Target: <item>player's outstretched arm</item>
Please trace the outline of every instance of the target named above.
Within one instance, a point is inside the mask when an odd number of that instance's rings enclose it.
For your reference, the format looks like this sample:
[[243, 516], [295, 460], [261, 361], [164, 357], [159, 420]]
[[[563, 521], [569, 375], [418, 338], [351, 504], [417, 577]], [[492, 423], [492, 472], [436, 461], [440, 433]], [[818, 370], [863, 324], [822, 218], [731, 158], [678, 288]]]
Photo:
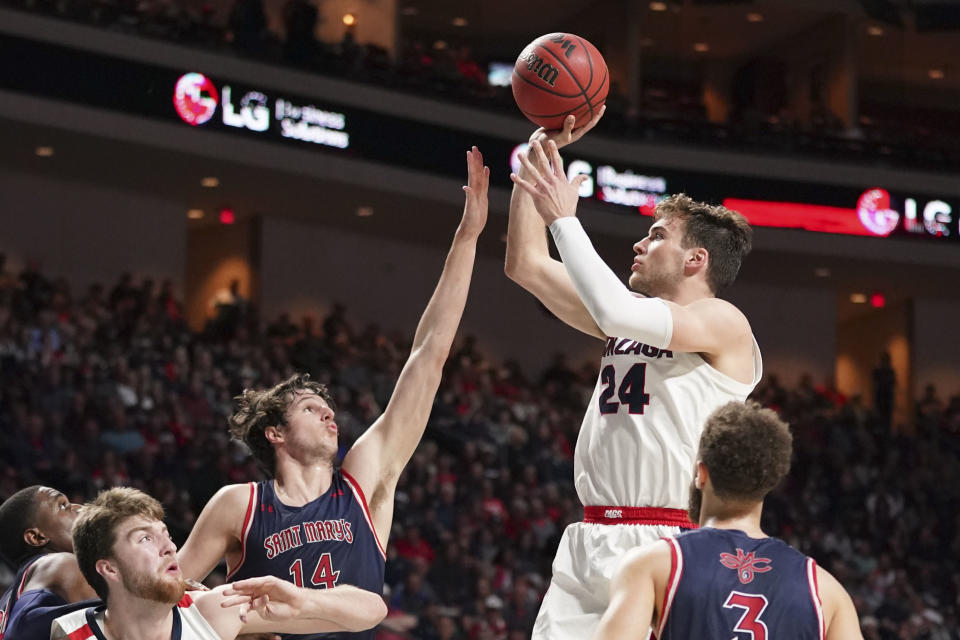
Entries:
[[237, 634], [264, 633], [292, 633], [301, 634], [348, 631], [355, 632], [373, 628], [387, 615], [387, 609], [382, 596], [347, 584], [324, 590], [301, 588], [271, 575], [221, 586], [211, 591], [192, 595], [201, 613], [222, 638], [234, 638]]
[[863, 640], [858, 616], [851, 598], [841, 584], [827, 571], [817, 566], [817, 580], [823, 609], [826, 634], [826, 640]]
[[630, 640], [646, 637], [646, 630], [655, 623], [657, 595], [663, 591], [671, 567], [670, 552], [666, 542], [660, 541], [644, 547], [631, 550], [625, 557], [610, 586], [610, 602], [593, 636], [593, 640]]
[[487, 221], [489, 172], [478, 149], [467, 152], [468, 180], [463, 214], [436, 288], [422, 316], [415, 334], [409, 358], [401, 371], [392, 396], [383, 414], [357, 441], [344, 459], [343, 468], [357, 480], [367, 497], [378, 539], [385, 545], [392, 519], [393, 493], [398, 477], [419, 443], [424, 431], [440, 381], [443, 366], [448, 356], [462, 316], [470, 284], [475, 257], [477, 240]]
[[185, 543], [178, 552], [178, 562], [185, 578], [202, 581], [224, 557], [230, 549], [240, 549], [242, 524], [249, 500], [250, 489], [248, 484], [224, 486], [206, 504]]
[[[511, 195], [505, 263], [505, 272], [507, 276], [536, 297], [557, 317], [569, 325], [583, 332], [600, 338], [604, 336], [581, 301], [562, 264], [550, 256], [543, 222], [538, 214], [532, 196], [516, 184]], [[559, 148], [576, 141], [596, 125], [603, 113], [603, 108], [589, 123], [574, 131], [574, 116], [568, 116], [561, 131], [537, 130], [530, 138], [530, 142], [554, 139]], [[527, 170], [521, 167], [520, 176], [527, 177]]]
[[511, 176], [515, 183], [532, 197], [537, 211], [552, 233], [567, 272], [577, 293], [596, 324], [605, 335], [635, 339], [659, 348], [714, 355], [733, 345], [752, 347], [752, 335], [746, 317], [730, 303], [716, 298], [706, 298], [687, 305], [682, 305], [656, 298], [638, 297], [629, 290], [596, 252], [575, 215], [581, 176], [567, 180], [557, 146], [548, 142], [546, 148], [536, 141], [530, 150], [541, 170], [528, 159], [522, 160], [529, 177]]

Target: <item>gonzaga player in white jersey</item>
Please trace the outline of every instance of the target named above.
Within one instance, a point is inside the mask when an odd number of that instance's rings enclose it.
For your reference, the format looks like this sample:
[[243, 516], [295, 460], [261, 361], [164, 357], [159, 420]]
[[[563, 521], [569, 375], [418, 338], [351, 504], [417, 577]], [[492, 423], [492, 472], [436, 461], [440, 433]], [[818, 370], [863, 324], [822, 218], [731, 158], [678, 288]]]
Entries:
[[[735, 306], [716, 297], [717, 291], [732, 283], [750, 246], [751, 228], [739, 213], [693, 201], [682, 194], [660, 202], [648, 236], [637, 242], [629, 283], [632, 293], [597, 255], [575, 216], [581, 175], [568, 182], [558, 148], [578, 139], [598, 122], [603, 110], [589, 124], [575, 131], [571, 116], [561, 131], [535, 131], [520, 172], [511, 176], [515, 183], [510, 209], [506, 274], [541, 300], [555, 315], [573, 327], [606, 341], [597, 385], [583, 421], [575, 452], [575, 485], [585, 509], [585, 522], [573, 524], [564, 532], [553, 566], [553, 577], [536, 621], [533, 638], [590, 638], [608, 603], [609, 583], [625, 551], [691, 527], [685, 511], [697, 444], [707, 416], [719, 405], [746, 398], [761, 377], [761, 357], [746, 318]], [[563, 261], [550, 258], [543, 227], [547, 223]]]

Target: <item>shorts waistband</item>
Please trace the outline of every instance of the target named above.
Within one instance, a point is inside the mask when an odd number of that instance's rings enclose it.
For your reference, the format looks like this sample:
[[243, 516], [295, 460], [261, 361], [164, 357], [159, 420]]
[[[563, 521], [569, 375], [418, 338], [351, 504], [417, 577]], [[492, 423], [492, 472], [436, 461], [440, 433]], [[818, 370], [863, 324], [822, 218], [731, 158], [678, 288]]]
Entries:
[[694, 529], [698, 527], [690, 521], [686, 510], [666, 508], [609, 506], [584, 506], [584, 522], [600, 524], [623, 524], [669, 526], [675, 526], [686, 529]]

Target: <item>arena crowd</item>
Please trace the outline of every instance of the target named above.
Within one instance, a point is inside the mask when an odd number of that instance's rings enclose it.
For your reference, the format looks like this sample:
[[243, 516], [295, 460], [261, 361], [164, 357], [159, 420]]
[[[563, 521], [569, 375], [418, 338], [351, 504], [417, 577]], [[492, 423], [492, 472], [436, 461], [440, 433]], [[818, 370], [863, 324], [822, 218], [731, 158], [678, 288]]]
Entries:
[[[297, 371], [306, 371], [333, 389], [344, 451], [385, 407], [411, 339], [386, 327], [353, 325], [346, 308], [336, 305], [320, 323], [281, 316], [260, 328], [255, 309], [241, 299], [225, 300], [202, 332], [189, 330], [171, 283], [120, 277], [113, 286], [76, 291], [64, 279], [51, 279], [33, 266], [13, 275], [0, 262], [0, 499], [33, 482], [57, 487], [78, 503], [93, 497], [99, 489], [121, 484], [139, 487], [164, 502], [173, 539], [182, 544], [202, 506], [220, 486], [264, 477], [240, 445], [229, 440], [226, 427], [232, 397], [246, 387], [271, 385]], [[538, 376], [527, 376], [515, 362], [493, 362], [466, 336], [451, 354], [424, 440], [400, 480], [386, 571], [386, 598], [391, 609], [378, 638], [513, 640], [528, 638], [562, 529], [583, 515], [572, 485], [572, 455], [580, 420], [595, 383], [595, 362], [572, 367], [561, 354]], [[865, 637], [871, 640], [954, 640], [960, 638], [960, 575], [952, 561], [960, 551], [960, 394], [945, 399], [932, 384], [918, 403], [912, 424], [888, 426], [874, 408], [806, 378], [796, 388], [784, 388], [770, 372], [752, 397], [782, 414], [793, 426], [796, 454], [789, 479], [766, 503], [765, 528], [813, 557], [842, 581], [855, 600]], [[224, 579], [222, 570], [210, 577], [211, 584]]]

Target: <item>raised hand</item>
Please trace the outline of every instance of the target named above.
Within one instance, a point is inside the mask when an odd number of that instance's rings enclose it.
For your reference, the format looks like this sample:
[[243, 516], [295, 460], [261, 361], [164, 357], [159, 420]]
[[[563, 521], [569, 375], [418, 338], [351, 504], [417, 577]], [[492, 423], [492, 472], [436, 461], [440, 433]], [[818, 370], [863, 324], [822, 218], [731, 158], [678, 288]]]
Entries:
[[557, 130], [548, 130], [542, 127], [536, 130], [531, 136], [529, 142], [532, 144], [535, 140], [545, 145], [547, 141], [554, 141], [558, 149], [573, 143], [580, 139], [593, 128], [597, 125], [605, 112], [606, 107], [604, 104], [586, 124], [578, 128], [574, 129], [575, 119], [573, 115], [568, 115], [565, 119], [562, 128]]
[[460, 226], [460, 232], [475, 236], [478, 236], [486, 224], [488, 211], [488, 192], [490, 169], [483, 164], [483, 156], [475, 145], [467, 154], [468, 184], [462, 188], [466, 194], [463, 216]]
[[579, 197], [579, 187], [587, 177], [581, 174], [568, 181], [563, 166], [563, 162], [559, 154], [558, 146], [552, 139], [546, 143], [549, 149], [550, 157], [545, 153], [543, 144], [535, 139], [531, 144], [529, 154], [521, 155], [524, 177], [511, 173], [511, 180], [531, 195], [537, 211], [548, 226], [559, 217], [575, 216]]

